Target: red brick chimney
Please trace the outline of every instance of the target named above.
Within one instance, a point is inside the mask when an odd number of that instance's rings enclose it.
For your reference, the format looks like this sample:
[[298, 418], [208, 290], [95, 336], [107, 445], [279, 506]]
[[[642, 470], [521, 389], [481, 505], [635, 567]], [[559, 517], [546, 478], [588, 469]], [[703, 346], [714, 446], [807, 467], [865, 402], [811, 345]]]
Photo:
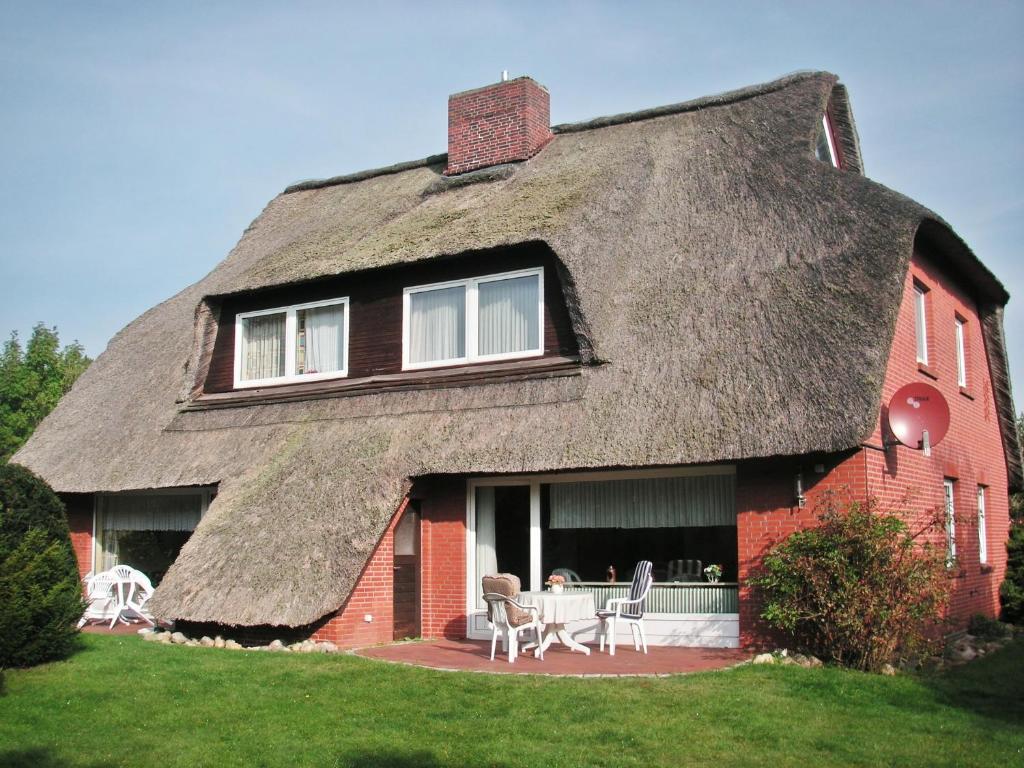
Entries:
[[509, 162], [526, 160], [539, 152], [552, 138], [550, 127], [550, 100], [548, 90], [527, 76], [454, 94], [449, 97], [448, 147], [448, 164], [445, 175], [454, 175], [485, 167]]

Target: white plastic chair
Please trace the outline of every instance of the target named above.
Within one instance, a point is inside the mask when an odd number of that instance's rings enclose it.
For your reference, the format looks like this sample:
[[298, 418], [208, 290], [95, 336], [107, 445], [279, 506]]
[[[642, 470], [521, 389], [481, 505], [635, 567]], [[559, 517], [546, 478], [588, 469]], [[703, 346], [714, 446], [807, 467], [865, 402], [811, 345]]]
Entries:
[[[616, 626], [619, 621], [629, 623], [635, 650], [639, 651], [642, 644], [643, 653], [647, 654], [646, 636], [643, 621], [645, 599], [653, 583], [651, 561], [640, 561], [636, 567], [629, 595], [623, 598], [612, 598], [607, 601], [605, 609], [597, 611], [597, 616], [601, 623], [599, 645], [601, 653], [603, 652], [610, 625], [610, 655], [614, 656], [616, 648]], [[637, 636], [639, 632], [639, 643]]]
[[[538, 645], [537, 657], [543, 661], [543, 649], [542, 634], [544, 625], [540, 622], [539, 609], [535, 606], [529, 606], [521, 604], [509, 597], [498, 593], [490, 592], [484, 594], [483, 598], [488, 604], [492, 628], [491, 661], [495, 659], [496, 645], [499, 632], [503, 632], [508, 644], [508, 661], [513, 664], [518, 655], [519, 633], [528, 630], [534, 630]], [[509, 607], [515, 609], [512, 616], [509, 615]]]
[[114, 626], [118, 620], [127, 623], [121, 615], [124, 607], [124, 591], [122, 583], [111, 570], [93, 575], [88, 579], [86, 587], [86, 598], [88, 605], [78, 624], [79, 629], [90, 621], [103, 621], [110, 620], [110, 629]]
[[[144, 606], [153, 595], [154, 589], [148, 576], [139, 570], [131, 568], [126, 580], [129, 586], [125, 599], [125, 609], [129, 610], [151, 625], [155, 625], [151, 617], [144, 610]], [[128, 566], [116, 566], [115, 571], [119, 568]]]

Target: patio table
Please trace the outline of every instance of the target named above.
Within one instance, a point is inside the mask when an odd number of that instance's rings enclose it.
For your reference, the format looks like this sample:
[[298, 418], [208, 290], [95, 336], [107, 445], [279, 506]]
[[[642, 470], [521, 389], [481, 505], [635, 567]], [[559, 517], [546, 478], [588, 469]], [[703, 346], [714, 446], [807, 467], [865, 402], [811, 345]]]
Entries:
[[[532, 605], [538, 608], [540, 615], [540, 621], [545, 625], [541, 642], [543, 650], [547, 649], [551, 643], [557, 640], [569, 648], [590, 655], [590, 649], [584, 645], [575, 641], [564, 626], [571, 621], [593, 618], [596, 612], [593, 592], [576, 591], [557, 593], [546, 591], [527, 591], [520, 594], [519, 599], [523, 604]], [[529, 650], [534, 644], [524, 646], [523, 651]]]

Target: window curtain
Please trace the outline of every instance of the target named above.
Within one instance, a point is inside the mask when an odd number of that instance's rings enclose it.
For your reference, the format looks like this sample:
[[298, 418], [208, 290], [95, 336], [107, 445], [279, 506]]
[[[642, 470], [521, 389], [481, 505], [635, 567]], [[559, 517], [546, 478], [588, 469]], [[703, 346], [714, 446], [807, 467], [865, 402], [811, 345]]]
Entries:
[[159, 530], [192, 531], [198, 525], [202, 510], [202, 496], [197, 494], [153, 495], [112, 495], [101, 498], [102, 530]]
[[410, 293], [409, 360], [413, 363], [419, 363], [455, 359], [465, 357], [465, 286], [456, 286], [448, 288]]
[[256, 380], [283, 376], [285, 372], [285, 327], [286, 313], [243, 318], [243, 353], [242, 380]]
[[478, 289], [478, 328], [479, 354], [484, 355], [515, 352], [539, 348], [539, 278], [535, 275], [480, 283]]
[[344, 305], [333, 305], [305, 310], [305, 373], [323, 373], [339, 371], [345, 367], [344, 354]]
[[478, 487], [476, 493], [476, 604], [479, 609], [485, 607], [483, 602], [481, 585], [483, 576], [497, 573], [495, 514], [495, 487]]
[[605, 528], [643, 528], [736, 526], [735, 489], [735, 475], [728, 474], [649, 479], [570, 483], [555, 483], [550, 486], [550, 529]]

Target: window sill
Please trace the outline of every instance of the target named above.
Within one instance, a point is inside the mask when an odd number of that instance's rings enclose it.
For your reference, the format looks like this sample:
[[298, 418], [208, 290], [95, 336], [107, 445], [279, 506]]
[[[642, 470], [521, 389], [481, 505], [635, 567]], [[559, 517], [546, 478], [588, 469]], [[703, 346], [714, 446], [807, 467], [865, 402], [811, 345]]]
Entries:
[[966, 398], [973, 401], [975, 398], [973, 394], [965, 387], [960, 386], [959, 389], [959, 393]]
[[182, 411], [202, 410], [351, 396], [384, 392], [459, 387], [531, 379], [579, 375], [581, 363], [578, 357], [548, 357], [510, 362], [491, 363], [425, 371], [408, 371], [400, 373], [351, 379], [332, 379], [315, 382], [294, 383], [216, 393], [202, 393], [183, 406]]
[[980, 563], [979, 569], [982, 574], [986, 574], [990, 573], [994, 571], [994, 566], [990, 563]]
[[918, 362], [918, 371], [929, 377], [934, 380], [938, 380], [938, 376], [936, 372], [926, 363]]

